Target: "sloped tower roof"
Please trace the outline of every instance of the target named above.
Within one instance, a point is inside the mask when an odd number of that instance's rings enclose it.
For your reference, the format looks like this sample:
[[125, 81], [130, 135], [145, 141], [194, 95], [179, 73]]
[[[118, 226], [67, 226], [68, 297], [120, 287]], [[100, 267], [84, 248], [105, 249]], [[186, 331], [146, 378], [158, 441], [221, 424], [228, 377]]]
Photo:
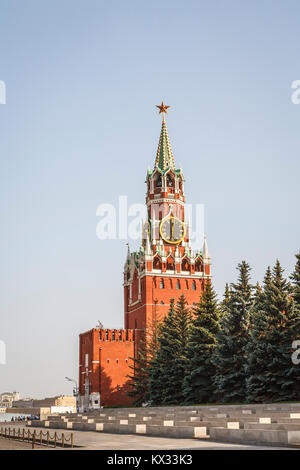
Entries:
[[174, 158], [169, 138], [165, 118], [165, 113], [167, 113], [167, 108], [170, 106], [166, 106], [163, 102], [160, 106], [157, 106], [163, 114], [162, 125], [158, 146], [155, 163], [155, 168], [159, 168], [163, 173], [170, 168], [175, 170], [175, 165]]

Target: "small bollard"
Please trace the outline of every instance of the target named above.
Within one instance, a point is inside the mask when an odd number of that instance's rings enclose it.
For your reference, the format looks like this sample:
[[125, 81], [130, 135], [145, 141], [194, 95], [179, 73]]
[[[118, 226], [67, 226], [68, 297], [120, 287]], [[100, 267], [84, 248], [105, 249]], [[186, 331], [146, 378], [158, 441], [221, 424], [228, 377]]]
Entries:
[[36, 448], [35, 447], [36, 433], [36, 431], [34, 431], [32, 437], [32, 449]]

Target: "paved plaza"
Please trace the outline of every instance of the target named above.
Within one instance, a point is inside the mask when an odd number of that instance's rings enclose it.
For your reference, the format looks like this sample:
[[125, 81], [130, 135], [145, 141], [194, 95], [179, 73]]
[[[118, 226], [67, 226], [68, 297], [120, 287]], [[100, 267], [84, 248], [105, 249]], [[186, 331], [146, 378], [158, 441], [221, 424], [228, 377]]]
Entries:
[[[255, 446], [232, 444], [211, 442], [211, 440], [187, 439], [153, 437], [140, 435], [112, 434], [95, 432], [73, 431], [75, 448], [74, 450], [79, 450], [83, 449], [90, 450], [146, 450], [150, 451], [155, 450], [244, 450], [288, 450], [286, 448], [263, 446]], [[31, 450], [31, 445], [26, 443], [18, 442], [0, 438], [0, 450], [10, 449], [19, 450]], [[13, 427], [23, 429], [25, 425], [16, 423]], [[35, 428], [39, 432], [40, 428], [29, 427], [32, 432]], [[57, 429], [59, 436], [63, 430]], [[71, 433], [64, 431], [67, 437]], [[35, 448], [40, 449], [39, 444]], [[51, 429], [52, 433], [56, 429]], [[47, 447], [42, 446], [42, 450]], [[57, 450], [63, 450], [58, 447]]]

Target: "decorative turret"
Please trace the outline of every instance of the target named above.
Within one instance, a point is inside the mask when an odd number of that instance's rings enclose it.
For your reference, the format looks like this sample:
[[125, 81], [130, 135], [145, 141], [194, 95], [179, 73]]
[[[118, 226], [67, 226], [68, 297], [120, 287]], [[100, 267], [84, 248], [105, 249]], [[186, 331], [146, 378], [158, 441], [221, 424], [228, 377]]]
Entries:
[[203, 249], [202, 254], [204, 262], [207, 263], [210, 261], [210, 257], [209, 255], [207, 242], [207, 238], [206, 234], [204, 234], [204, 238]]
[[149, 239], [149, 235], [147, 231], [146, 237], [145, 254], [146, 257], [152, 255], [152, 251]]
[[147, 170], [147, 181], [148, 188], [146, 200], [147, 202], [152, 199], [160, 197], [166, 200], [166, 202], [174, 202], [169, 199], [179, 199], [184, 202], [183, 182], [184, 182], [183, 174], [181, 169], [176, 169], [174, 158], [166, 125], [165, 114], [170, 106], [166, 106], [162, 101], [162, 105], [156, 105], [159, 109], [159, 114], [162, 113], [163, 115], [161, 131], [153, 170]]
[[130, 259], [131, 255], [130, 254], [130, 250], [129, 243], [126, 243], [127, 247], [127, 254], [125, 264], [125, 270], [126, 268], [130, 263]]

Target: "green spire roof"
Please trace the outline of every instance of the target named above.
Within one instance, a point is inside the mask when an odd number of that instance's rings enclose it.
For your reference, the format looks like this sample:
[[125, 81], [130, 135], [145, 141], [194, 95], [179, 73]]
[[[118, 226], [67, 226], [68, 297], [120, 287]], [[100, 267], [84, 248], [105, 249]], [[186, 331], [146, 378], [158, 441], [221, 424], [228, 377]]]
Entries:
[[170, 168], [175, 170], [175, 165], [173, 153], [171, 147], [169, 138], [166, 124], [164, 114], [163, 115], [162, 125], [161, 132], [157, 152], [155, 164], [155, 168], [159, 168], [160, 170], [164, 171]]

